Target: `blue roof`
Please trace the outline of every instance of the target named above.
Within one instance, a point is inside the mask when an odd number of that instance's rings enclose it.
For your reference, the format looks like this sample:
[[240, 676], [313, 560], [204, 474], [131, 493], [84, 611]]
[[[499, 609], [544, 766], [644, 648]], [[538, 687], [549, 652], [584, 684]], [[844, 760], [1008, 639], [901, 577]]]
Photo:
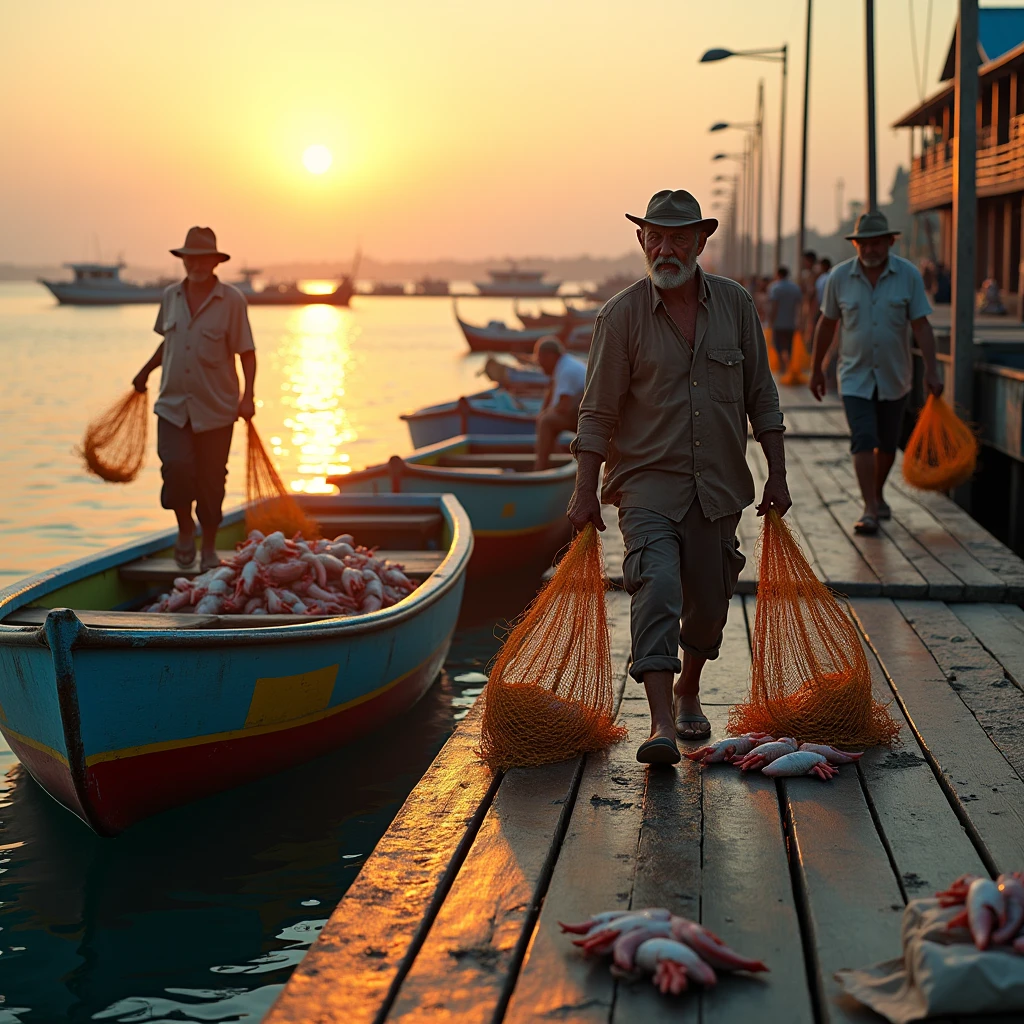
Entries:
[[[981, 8], [978, 13], [979, 48], [983, 64], [997, 59], [1024, 42], [1024, 6], [1015, 8]], [[941, 76], [939, 81], [945, 81], [953, 78], [955, 65], [955, 31]]]

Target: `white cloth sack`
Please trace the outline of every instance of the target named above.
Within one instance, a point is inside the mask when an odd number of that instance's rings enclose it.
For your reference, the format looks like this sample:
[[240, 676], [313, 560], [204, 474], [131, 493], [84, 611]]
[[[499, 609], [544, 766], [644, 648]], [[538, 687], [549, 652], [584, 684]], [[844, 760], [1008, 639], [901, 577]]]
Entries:
[[912, 900], [905, 909], [902, 924], [903, 959], [890, 960], [866, 968], [836, 972], [836, 979], [846, 992], [895, 1024], [908, 1024], [935, 1016], [958, 1014], [1024, 1013], [1024, 957], [1002, 946], [981, 951], [975, 947], [966, 929], [946, 930], [946, 923], [964, 907], [941, 908], [937, 899]]

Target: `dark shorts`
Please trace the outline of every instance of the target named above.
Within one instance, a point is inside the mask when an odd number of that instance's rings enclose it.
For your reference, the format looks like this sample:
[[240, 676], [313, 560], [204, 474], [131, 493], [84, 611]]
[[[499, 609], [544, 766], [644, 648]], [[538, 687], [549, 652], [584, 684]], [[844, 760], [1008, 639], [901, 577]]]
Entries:
[[793, 340], [795, 329], [786, 329], [772, 327], [772, 340], [773, 346], [780, 355], [790, 355], [792, 350]]
[[161, 464], [162, 479], [161, 504], [164, 509], [190, 509], [194, 501], [200, 523], [220, 523], [233, 425], [199, 433], [194, 432], [189, 423], [179, 428], [158, 415], [157, 449]]
[[877, 449], [892, 455], [897, 451], [904, 409], [909, 395], [895, 400], [878, 400], [877, 395], [869, 399], [851, 396], [843, 396], [843, 403], [851, 434], [851, 453], [856, 454]]

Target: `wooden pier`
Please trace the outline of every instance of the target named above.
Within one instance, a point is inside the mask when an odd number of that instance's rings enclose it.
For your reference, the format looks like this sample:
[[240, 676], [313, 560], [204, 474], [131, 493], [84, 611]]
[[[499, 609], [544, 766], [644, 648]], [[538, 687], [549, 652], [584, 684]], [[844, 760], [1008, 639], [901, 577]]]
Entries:
[[[832, 973], [899, 955], [901, 914], [907, 899], [930, 894], [963, 873], [1024, 869], [1024, 655], [1024, 564], [944, 497], [913, 492], [896, 479], [889, 498], [895, 517], [877, 538], [858, 538], [849, 530], [859, 508], [838, 419], [824, 408], [786, 438], [794, 524], [820, 576], [850, 599], [850, 612], [865, 645], [876, 691], [902, 726], [899, 747], [872, 750], [828, 784], [809, 778], [774, 780], [720, 765], [702, 770], [685, 760], [674, 770], [644, 768], [635, 762], [635, 746], [648, 735], [649, 717], [642, 688], [628, 679], [629, 598], [613, 590], [608, 603], [621, 720], [630, 738], [606, 751], [542, 768], [492, 774], [478, 761], [479, 707], [466, 717], [409, 798], [265, 1020], [272, 1024], [357, 1024], [392, 1021], [620, 1024], [661, 1021], [787, 1024], [879, 1021], [841, 993]], [[648, 983], [613, 979], [605, 960], [585, 958], [556, 924], [585, 918], [595, 911], [660, 905], [700, 921], [737, 949], [770, 965], [769, 975], [723, 977], [714, 989], [664, 998]], [[748, 694], [756, 521], [744, 515], [740, 535], [749, 560], [741, 594], [733, 598], [721, 657], [706, 668], [701, 697], [717, 738], [723, 735], [729, 708]], [[609, 559], [614, 561], [615, 530], [608, 530]], [[786, 416], [797, 426], [796, 395]]]

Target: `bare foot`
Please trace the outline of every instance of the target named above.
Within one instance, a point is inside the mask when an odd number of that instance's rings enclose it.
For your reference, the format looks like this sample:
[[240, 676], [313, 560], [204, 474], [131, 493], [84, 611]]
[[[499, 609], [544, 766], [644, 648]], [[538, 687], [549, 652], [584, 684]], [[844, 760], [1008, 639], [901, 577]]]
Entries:
[[682, 739], [702, 739], [710, 736], [710, 724], [703, 712], [698, 694], [674, 694], [674, 704], [675, 730]]

